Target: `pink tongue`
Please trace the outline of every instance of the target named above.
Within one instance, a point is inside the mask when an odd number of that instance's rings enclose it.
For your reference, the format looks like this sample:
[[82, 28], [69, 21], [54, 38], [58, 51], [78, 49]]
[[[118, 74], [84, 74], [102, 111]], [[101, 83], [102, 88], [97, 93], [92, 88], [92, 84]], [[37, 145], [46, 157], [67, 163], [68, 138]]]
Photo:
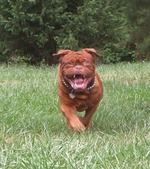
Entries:
[[79, 85], [83, 83], [85, 81], [81, 78], [77, 78], [79, 79], [75, 79], [74, 82], [76, 85]]
[[74, 80], [74, 89], [78, 89], [81, 88], [81, 90], [84, 86], [84, 80], [82, 78], [78, 78]]

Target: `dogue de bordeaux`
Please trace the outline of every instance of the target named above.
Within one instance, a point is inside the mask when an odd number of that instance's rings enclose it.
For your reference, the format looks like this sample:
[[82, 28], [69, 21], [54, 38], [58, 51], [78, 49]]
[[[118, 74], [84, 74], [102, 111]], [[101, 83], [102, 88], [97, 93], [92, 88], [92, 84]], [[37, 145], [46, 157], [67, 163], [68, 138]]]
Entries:
[[[92, 121], [92, 117], [96, 110], [103, 96], [103, 88], [101, 80], [97, 72], [94, 64], [95, 60], [95, 56], [98, 55], [95, 49], [91, 48], [85, 48], [80, 51], [64, 50], [59, 50], [58, 53], [52, 55], [59, 57], [58, 76], [58, 91], [60, 106], [60, 108], [62, 112], [66, 119], [68, 128], [77, 131], [85, 131], [85, 130], [90, 128]], [[78, 110], [78, 112], [85, 111], [85, 113], [83, 117], [78, 117], [76, 113]]]

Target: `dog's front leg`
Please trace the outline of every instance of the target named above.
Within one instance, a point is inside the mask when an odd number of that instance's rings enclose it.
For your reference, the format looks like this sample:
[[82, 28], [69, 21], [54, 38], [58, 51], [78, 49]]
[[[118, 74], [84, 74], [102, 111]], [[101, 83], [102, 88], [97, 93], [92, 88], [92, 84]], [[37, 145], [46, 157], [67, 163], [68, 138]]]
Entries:
[[89, 129], [92, 123], [92, 117], [96, 110], [98, 106], [98, 104], [94, 106], [87, 109], [85, 115], [82, 119], [83, 120], [81, 120], [84, 125], [86, 128], [87, 129]]
[[68, 128], [71, 129], [75, 130], [76, 131], [83, 131], [85, 130], [85, 126], [83, 124], [79, 119], [76, 114], [76, 110], [75, 107], [73, 107], [63, 104], [62, 105], [61, 103], [60, 108], [66, 119]]

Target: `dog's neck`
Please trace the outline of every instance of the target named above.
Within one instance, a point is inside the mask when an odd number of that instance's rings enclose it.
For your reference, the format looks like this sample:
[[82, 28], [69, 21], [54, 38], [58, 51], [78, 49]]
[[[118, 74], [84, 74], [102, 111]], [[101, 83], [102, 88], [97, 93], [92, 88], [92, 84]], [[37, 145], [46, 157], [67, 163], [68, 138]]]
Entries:
[[[73, 99], [77, 96], [75, 96], [76, 90], [74, 89], [66, 83], [64, 79], [62, 77], [62, 82], [66, 88], [70, 89], [69, 97], [72, 99]], [[84, 90], [88, 90], [88, 91], [92, 89], [92, 87], [93, 89], [96, 83], [96, 78], [95, 76], [94, 81], [92, 84], [93, 85], [91, 85], [86, 89]]]

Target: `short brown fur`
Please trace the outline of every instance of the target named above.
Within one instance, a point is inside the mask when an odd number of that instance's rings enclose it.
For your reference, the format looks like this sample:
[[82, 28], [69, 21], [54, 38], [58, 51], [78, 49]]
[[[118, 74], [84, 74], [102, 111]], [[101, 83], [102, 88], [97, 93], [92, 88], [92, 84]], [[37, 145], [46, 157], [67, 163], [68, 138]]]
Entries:
[[[58, 91], [60, 106], [60, 108], [62, 112], [66, 119], [68, 128], [72, 129], [76, 131], [85, 131], [85, 130], [90, 128], [92, 121], [92, 117], [96, 110], [99, 104], [99, 103], [103, 96], [103, 88], [101, 80], [95, 68], [94, 63], [95, 59], [94, 55], [98, 55], [95, 50], [90, 48], [85, 48], [87, 49], [81, 49], [83, 50], [77, 52], [69, 50], [62, 50], [58, 51], [58, 53], [53, 55], [60, 57], [60, 62], [58, 68]], [[72, 87], [64, 85], [63, 81], [65, 78], [65, 74], [69, 75], [69, 77], [71, 73], [76, 73], [80, 69], [80, 73], [84, 75], [88, 75], [86, 76], [91, 79], [90, 82], [91, 84], [94, 80], [94, 86], [89, 89], [87, 87], [82, 89], [75, 89], [75, 91]], [[78, 117], [76, 114], [77, 111], [85, 111], [85, 113], [84, 117]], [[71, 93], [72, 91], [75, 98], [70, 98], [69, 94]], [[69, 84], [66, 77], [66, 82], [69, 86]], [[68, 70], [69, 68], [69, 73], [67, 72]]]

